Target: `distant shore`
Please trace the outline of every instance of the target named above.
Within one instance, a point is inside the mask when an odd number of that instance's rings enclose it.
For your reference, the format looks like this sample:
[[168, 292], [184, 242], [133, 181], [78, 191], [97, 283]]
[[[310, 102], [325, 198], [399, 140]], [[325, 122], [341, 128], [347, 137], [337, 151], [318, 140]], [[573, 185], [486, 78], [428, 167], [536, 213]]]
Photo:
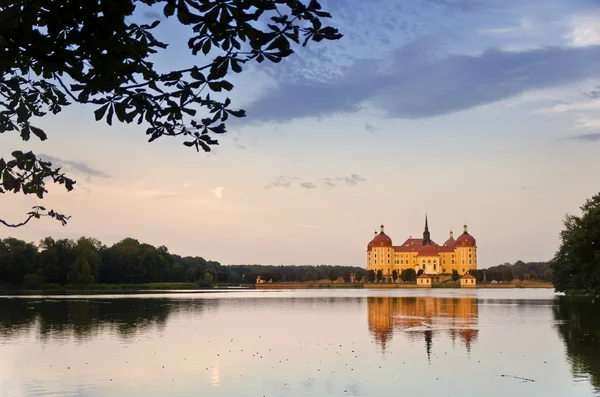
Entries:
[[127, 294], [150, 293], [187, 293], [210, 292], [219, 289], [252, 289], [253, 285], [225, 284], [216, 284], [211, 287], [201, 287], [193, 283], [147, 283], [145, 284], [100, 284], [78, 285], [70, 285], [62, 286], [55, 284], [47, 284], [34, 288], [25, 288], [20, 286], [4, 285], [0, 285], [0, 294], [11, 295], [52, 294]]
[[[413, 289], [420, 288], [414, 283], [327, 283], [260, 283], [255, 285], [255, 289], [316, 289], [339, 288], [377, 289]], [[534, 283], [512, 284], [508, 283], [504, 284], [501, 283], [497, 284], [478, 284], [475, 288], [484, 289], [503, 289], [526, 288], [544, 288], [553, 289], [555, 285], [548, 283]], [[460, 289], [461, 287], [457, 284], [448, 285], [440, 284], [433, 284], [432, 288], [446, 288]]]
[[[25, 288], [18, 286], [0, 285], [0, 295], [68, 294], [131, 294], [166, 293], [188, 293], [217, 292], [225, 290], [245, 290], [252, 289], [263, 290], [286, 289], [416, 289], [418, 284], [410, 283], [372, 283], [308, 282], [285, 282], [281, 283], [233, 284], [216, 284], [211, 287], [202, 286], [192, 283], [159, 283], [137, 284], [106, 284], [72, 285], [62, 286], [55, 284], [42, 285], [36, 288]], [[509, 283], [501, 284], [478, 284], [476, 288], [483, 289], [545, 288], [553, 290], [554, 285], [547, 283], [525, 283], [521, 284]], [[433, 284], [432, 288], [457, 289], [461, 287], [457, 284], [449, 283], [445, 284]]]

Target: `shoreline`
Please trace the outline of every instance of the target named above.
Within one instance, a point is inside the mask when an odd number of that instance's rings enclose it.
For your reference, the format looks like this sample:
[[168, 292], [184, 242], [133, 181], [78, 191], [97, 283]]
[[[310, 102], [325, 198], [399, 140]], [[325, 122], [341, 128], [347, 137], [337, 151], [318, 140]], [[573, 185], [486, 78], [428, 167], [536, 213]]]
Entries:
[[279, 289], [337, 289], [341, 288], [364, 289], [445, 289], [511, 289], [538, 288], [554, 289], [554, 285], [549, 283], [536, 283], [514, 284], [479, 284], [474, 287], [461, 288], [460, 286], [446, 286], [443, 284], [433, 284], [432, 287], [420, 287], [415, 283], [392, 283], [388, 284], [384, 283], [258, 283], [254, 288], [258, 290]]
[[[429, 288], [418, 287], [417, 284], [407, 283], [386, 284], [382, 283], [329, 283], [325, 282], [317, 283], [297, 283], [271, 283], [224, 285], [216, 285], [212, 287], [199, 287], [189, 283], [180, 283], [134, 284], [115, 284], [63, 287], [53, 285], [29, 289], [11, 286], [0, 286], [0, 295], [7, 296], [40, 295], [120, 295], [159, 294], [182, 294], [205, 293], [223, 293], [235, 291], [258, 290], [322, 289], [457, 289], [461, 289], [461, 286], [438, 284], [434, 284]], [[547, 283], [528, 283], [524, 284], [480, 284], [475, 287], [465, 288], [466, 289], [554, 289], [554, 285]], [[572, 294], [576, 296], [585, 294]]]

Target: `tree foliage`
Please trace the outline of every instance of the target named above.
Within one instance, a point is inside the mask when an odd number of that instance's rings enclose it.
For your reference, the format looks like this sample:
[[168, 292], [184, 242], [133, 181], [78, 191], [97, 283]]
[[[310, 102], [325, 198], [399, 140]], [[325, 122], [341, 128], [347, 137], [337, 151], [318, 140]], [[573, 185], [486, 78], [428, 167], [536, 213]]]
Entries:
[[399, 276], [397, 271], [395, 268], [392, 272], [392, 276], [393, 282], [397, 282], [395, 281], [397, 280]]
[[401, 280], [405, 282], [415, 282], [417, 277], [417, 274], [413, 268], [403, 269], [400, 275]]
[[44, 239], [37, 245], [12, 238], [0, 239], [0, 284], [20, 285], [29, 288], [37, 287], [43, 284], [78, 285], [97, 283], [129, 284], [171, 282], [186, 282], [209, 286], [212, 282], [227, 283], [254, 283], [259, 274], [264, 280], [283, 281], [311, 278], [313, 273], [326, 272], [354, 273], [361, 268], [346, 266], [283, 266], [241, 265], [223, 266], [219, 262], [207, 260], [201, 257], [183, 257], [170, 253], [165, 246], [155, 247], [130, 238], [126, 238], [108, 247], [95, 239], [83, 237], [75, 241], [67, 239], [56, 240], [49, 237]]
[[564, 221], [564, 227], [560, 234], [561, 244], [551, 264], [554, 285], [557, 291], [579, 290], [600, 291], [600, 192], [586, 202], [581, 208], [581, 216], [568, 215]]
[[381, 281], [383, 277], [383, 273], [381, 269], [379, 269], [378, 271], [377, 269], [376, 276], [378, 282], [380, 282]]
[[[522, 281], [527, 280], [535, 281], [536, 280], [541, 279], [547, 282], [551, 282], [551, 279], [546, 279], [551, 275], [546, 271], [550, 270], [550, 262], [525, 262], [518, 260], [514, 264], [506, 263], [496, 266], [492, 266], [485, 270], [485, 278], [489, 283], [495, 279], [499, 282], [509, 282], [516, 278]], [[503, 272], [505, 272], [505, 278], [503, 281]]]
[[[306, 46], [310, 41], [336, 40], [342, 37], [336, 28], [324, 25], [323, 20], [331, 17], [316, 0], [75, 0], [67, 1], [45, 0], [0, 1], [0, 133], [15, 132], [26, 142], [33, 136], [42, 141], [47, 139], [47, 134], [38, 124], [39, 118], [58, 113], [74, 104], [84, 104], [86, 109], [94, 109], [95, 121], [105, 121], [109, 126], [116, 122], [143, 125], [150, 142], [162, 137], [181, 137], [185, 146], [205, 151], [218, 144], [217, 136], [226, 132], [225, 122], [231, 117], [245, 117], [245, 110], [232, 108], [232, 102], [225, 94], [234, 88], [228, 76], [240, 73], [251, 65], [265, 62], [278, 63], [293, 53], [296, 47]], [[8, 160], [0, 158], [0, 193], [10, 192], [36, 195], [41, 199], [47, 191], [46, 181], [62, 184], [70, 191], [76, 183], [49, 162], [42, 161], [34, 153], [15, 150]], [[166, 55], [168, 45], [155, 35], [160, 19], [143, 23], [136, 22], [143, 11], [141, 7], [148, 7], [188, 29], [187, 46], [192, 55], [198, 56], [199, 61], [182, 69], [161, 70], [154, 64], [157, 57]], [[66, 224], [68, 217], [38, 205], [28, 213], [24, 221], [16, 223], [0, 222], [6, 226], [19, 227], [40, 216], [50, 216]]]
[[338, 276], [337, 277], [337, 272], [333, 269], [331, 269], [328, 273], [328, 277], [329, 281], [333, 282], [333, 281], [337, 280]]
[[366, 274], [366, 278], [368, 282], [373, 283], [375, 279], [376, 275], [375, 276], [375, 271], [371, 269], [372, 270], [368, 270]]
[[452, 272], [451, 277], [453, 281], [457, 281], [460, 277], [457, 270], [455, 269], [453, 269]]
[[347, 283], [351, 281], [351, 276], [350, 272], [346, 271], [345, 270], [342, 274], [343, 281]]
[[354, 273], [355, 281], [360, 282], [362, 281], [363, 277], [363, 273], [362, 269], [359, 269]]

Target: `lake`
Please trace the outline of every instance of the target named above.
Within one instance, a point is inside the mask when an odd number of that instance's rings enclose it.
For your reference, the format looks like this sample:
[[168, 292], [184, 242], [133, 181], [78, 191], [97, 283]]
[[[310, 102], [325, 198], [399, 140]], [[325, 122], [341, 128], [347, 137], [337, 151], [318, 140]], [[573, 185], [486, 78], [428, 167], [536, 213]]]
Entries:
[[341, 396], [508, 396], [600, 396], [600, 305], [592, 301], [555, 296], [551, 290], [510, 289], [502, 290], [400, 290], [346, 290], [242, 291], [229, 292], [85, 296], [36, 296], [0, 297], [0, 397], [41, 396]]

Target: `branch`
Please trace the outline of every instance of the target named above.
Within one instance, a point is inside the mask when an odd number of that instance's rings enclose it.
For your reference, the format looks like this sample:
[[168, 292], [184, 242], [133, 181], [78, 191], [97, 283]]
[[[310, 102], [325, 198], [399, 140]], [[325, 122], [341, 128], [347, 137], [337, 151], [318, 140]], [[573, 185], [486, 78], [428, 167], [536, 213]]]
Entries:
[[54, 78], [57, 79], [59, 83], [65, 91], [67, 95], [69, 95], [75, 102], [80, 103], [88, 103], [86, 102], [80, 101], [79, 99], [75, 97], [62, 81], [60, 77], [55, 73], [54, 74]]
[[38, 219], [43, 216], [47, 216], [55, 219], [59, 221], [64, 227], [71, 216], [66, 216], [55, 212], [54, 210], [50, 210], [45, 213], [40, 213], [40, 211], [46, 211], [46, 208], [41, 206], [33, 206], [31, 212], [27, 213], [28, 217], [23, 222], [16, 224], [11, 224], [1, 219], [0, 220], [0, 224], [12, 228], [17, 228], [26, 225], [30, 220], [34, 218]]
[[26, 225], [34, 216], [34, 214], [30, 214], [26, 220], [20, 223], [16, 224], [10, 224], [5, 221], [1, 219], [0, 220], [0, 224], [4, 225], [4, 226], [12, 228], [17, 228]]

